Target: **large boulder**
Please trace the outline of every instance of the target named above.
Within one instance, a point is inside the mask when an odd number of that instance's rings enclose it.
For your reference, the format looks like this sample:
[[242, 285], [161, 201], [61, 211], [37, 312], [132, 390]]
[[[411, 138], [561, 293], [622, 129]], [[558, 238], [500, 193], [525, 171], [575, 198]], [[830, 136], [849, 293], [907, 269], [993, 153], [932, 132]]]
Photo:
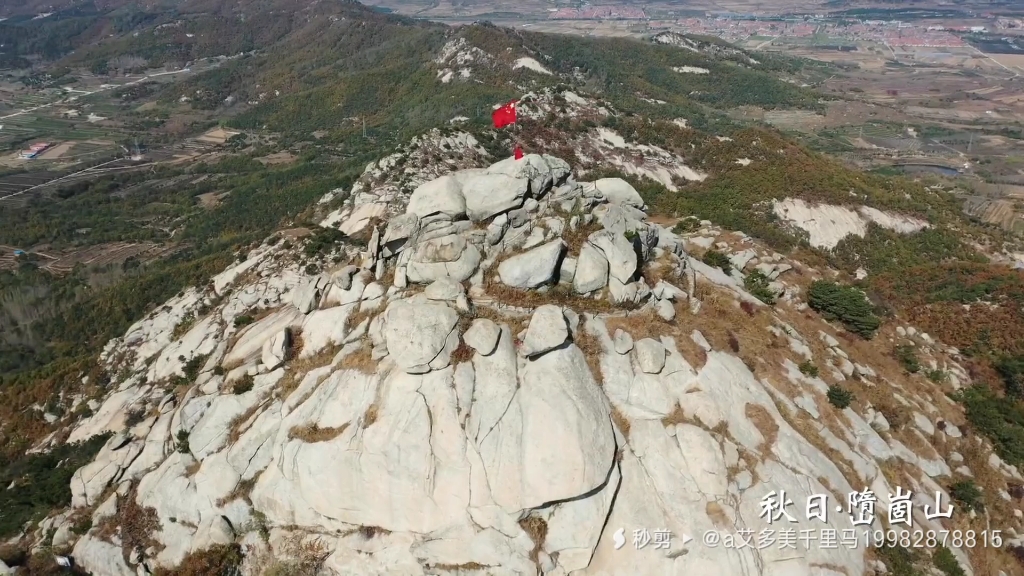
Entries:
[[421, 185], [414, 190], [405, 211], [422, 218], [436, 214], [443, 214], [454, 218], [466, 213], [466, 204], [459, 182], [454, 176], [446, 175]]
[[587, 242], [602, 252], [609, 265], [609, 274], [623, 284], [629, 283], [637, 271], [638, 263], [637, 253], [632, 243], [623, 236], [608, 230], [602, 230], [591, 235]]
[[448, 235], [418, 243], [412, 252], [406, 265], [406, 274], [409, 282], [418, 283], [430, 283], [440, 278], [448, 277], [459, 283], [471, 277], [476, 270], [481, 260], [480, 250], [474, 245], [470, 244], [462, 235], [450, 234]]
[[407, 301], [397, 301], [388, 306], [385, 312], [383, 333], [389, 354], [402, 369], [412, 373], [422, 373], [429, 370], [428, 366], [444, 349], [458, 322], [458, 313], [447, 305], [433, 302], [411, 303]]
[[561, 307], [549, 304], [540, 306], [535, 310], [520, 349], [522, 355], [529, 358], [541, 355], [562, 345], [569, 339], [569, 329]]
[[261, 360], [265, 367], [268, 371], [276, 369], [285, 362], [288, 350], [289, 342], [289, 333], [287, 329], [283, 329], [277, 333], [270, 339], [265, 342], [262, 349]]
[[565, 249], [565, 244], [560, 238], [535, 248], [529, 251], [512, 257], [502, 262], [498, 267], [498, 273], [502, 283], [517, 288], [534, 288], [557, 281], [559, 265]]
[[499, 326], [491, 320], [486, 318], [479, 318], [474, 320], [469, 328], [462, 337], [466, 344], [484, 356], [490, 355], [495, 350], [501, 331]]
[[491, 174], [481, 170], [467, 170], [454, 173], [460, 183], [465, 202], [467, 216], [474, 221], [482, 221], [494, 216], [522, 206], [528, 190], [528, 180], [521, 178], [516, 178], [503, 174]]
[[530, 193], [535, 197], [541, 197], [554, 185], [560, 185], [570, 173], [570, 166], [561, 159], [546, 155], [528, 154], [520, 159], [508, 158], [494, 164], [486, 170], [491, 173], [503, 174], [517, 178], [525, 178], [529, 180]]
[[419, 224], [419, 217], [414, 213], [407, 213], [393, 217], [388, 223], [381, 241], [384, 256], [389, 257], [398, 252], [405, 244], [408, 240], [416, 234]]
[[[615, 460], [616, 444], [610, 420], [610, 406], [590, 372], [583, 352], [575, 345], [552, 350], [525, 364], [520, 373], [518, 389], [492, 429], [479, 440], [480, 455], [495, 502], [509, 513], [516, 514], [525, 509], [534, 508], [584, 495], [605, 484]], [[477, 410], [474, 402], [470, 418]]]
[[320, 299], [324, 292], [330, 282], [328, 277], [322, 275], [306, 280], [292, 292], [292, 304], [303, 314], [307, 314], [319, 305]]
[[608, 284], [609, 270], [609, 264], [602, 251], [589, 242], [585, 242], [582, 247], [576, 263], [575, 272], [573, 279], [573, 288], [577, 293], [584, 294], [604, 288]]
[[629, 206], [640, 209], [644, 208], [645, 204], [639, 193], [627, 182], [620, 178], [604, 178], [598, 180], [594, 183], [599, 194], [605, 198], [609, 202], [625, 206]]
[[121, 547], [87, 535], [80, 539], [73, 550], [73, 557], [77, 565], [93, 574], [102, 574], [106, 576], [136, 576], [136, 571], [128, 567], [124, 561]]

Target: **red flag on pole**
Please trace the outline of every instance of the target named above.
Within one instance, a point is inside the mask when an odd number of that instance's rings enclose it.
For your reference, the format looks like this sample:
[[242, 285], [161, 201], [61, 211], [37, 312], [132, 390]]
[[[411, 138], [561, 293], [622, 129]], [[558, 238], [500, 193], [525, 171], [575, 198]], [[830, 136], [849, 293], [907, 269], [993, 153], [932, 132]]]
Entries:
[[514, 100], [496, 109], [492, 113], [492, 119], [494, 127], [499, 129], [511, 124], [515, 123], [517, 119], [516, 106], [517, 101]]
[[524, 155], [522, 148], [517, 144], [514, 149], [514, 158], [517, 160], [523, 159]]

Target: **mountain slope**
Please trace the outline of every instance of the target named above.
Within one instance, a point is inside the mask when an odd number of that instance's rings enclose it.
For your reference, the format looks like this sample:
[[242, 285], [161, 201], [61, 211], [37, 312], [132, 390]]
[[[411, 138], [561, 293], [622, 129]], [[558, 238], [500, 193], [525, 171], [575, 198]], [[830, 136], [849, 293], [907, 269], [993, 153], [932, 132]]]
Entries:
[[[186, 562], [210, 545], [245, 544], [245, 571], [316, 560], [327, 573], [525, 573], [646, 574], [685, 573], [711, 564], [732, 574], [780, 574], [826, 564], [858, 575], [874, 563], [864, 550], [797, 545], [797, 555], [773, 546], [758, 551], [729, 551], [681, 541], [682, 534], [764, 528], [759, 503], [770, 490], [784, 490], [797, 502], [818, 492], [845, 502], [846, 494], [868, 485], [884, 501], [901, 485], [924, 505], [966, 466], [979, 481], [1003, 483], [1019, 474], [1011, 466], [986, 464], [986, 452], [962, 437], [963, 414], [942, 399], [944, 387], [920, 377], [907, 378], [876, 344], [883, 340], [911, 341], [922, 361], [936, 363], [958, 387], [970, 378], [946, 348], [927, 336], [901, 338], [890, 328], [869, 343], [802, 311], [807, 285], [822, 273], [708, 224], [682, 237], [646, 221], [639, 195], [619, 179], [575, 183], [566, 165], [551, 156], [502, 161], [485, 170], [455, 170], [487, 163], [486, 154], [468, 134], [433, 134], [368, 167], [348, 202], [325, 216], [324, 224], [369, 243], [342, 241], [321, 255], [268, 242], [203, 288], [173, 300], [106, 347], [104, 363], [127, 379], [70, 434], [71, 441], [121, 429], [72, 482], [75, 508], [93, 515], [93, 529], [74, 546], [73, 555], [93, 573], [133, 573], [129, 560], [152, 568]], [[613, 550], [611, 534], [619, 527], [670, 529], [676, 538], [667, 550]], [[756, 266], [775, 279], [780, 305], [767, 307], [741, 287]], [[738, 271], [729, 276], [691, 256], [707, 239], [721, 244]], [[851, 391], [855, 401], [842, 409], [829, 404], [830, 384]], [[963, 564], [1004, 561], [966, 548], [952, 551]], [[962, 514], [945, 525], [916, 516], [917, 525], [938, 530], [971, 524]], [[142, 511], [153, 520], [126, 533], [127, 509]], [[853, 528], [847, 515], [835, 514], [827, 525], [837, 530]], [[989, 514], [1011, 516], [1006, 506], [993, 501]], [[304, 273], [309, 263], [327, 266], [321, 276]], [[406, 182], [417, 190], [410, 196], [399, 192]], [[185, 333], [174, 327], [191, 316]]]
[[[815, 492], [840, 499], [868, 485], [884, 504], [897, 485], [914, 492], [919, 511], [937, 491], [960, 507], [951, 522], [918, 521], [921, 527], [1021, 529], [1015, 510], [1022, 457], [1019, 404], [987, 390], [1018, 381], [1019, 290], [1010, 270], [986, 261], [1001, 254], [1005, 238], [964, 218], [951, 197], [913, 182], [860, 174], [803, 148], [775, 132], [732, 124], [717, 109], [744, 103], [814, 106], [816, 96], [779, 79], [798, 71], [675, 46], [526, 35], [482, 25], [451, 30], [342, 5], [345, 19], [315, 18], [259, 53], [238, 58], [164, 98], [210, 93], [182, 106], [214, 106], [256, 134], [274, 131], [309, 159], [290, 170], [301, 176], [302, 189], [246, 181], [220, 209], [176, 232], [200, 245], [233, 233], [257, 238], [280, 222], [278, 233], [240, 250], [240, 261], [205, 282], [204, 269], [220, 270], [232, 253], [211, 255], [190, 279], [163, 277], [165, 295], [192, 284], [109, 342], [99, 357], [4, 388], [3, 440], [59, 455], [84, 441], [67, 494], [33, 481], [50, 473], [54, 457], [29, 454], [4, 468], [0, 530], [28, 550], [68, 550], [95, 575], [243, 562], [250, 573], [321, 563], [337, 573], [569, 573], [685, 573], [727, 566], [730, 574], [859, 573], [888, 566], [959, 564], [976, 574], [1020, 573], [1010, 555], [989, 549], [840, 551], [711, 551], [678, 539], [705, 530], [760, 529], [759, 499], [783, 487], [798, 503]], [[608, 540], [617, 528], [667, 527], [678, 540], [669, 550], [613, 551]], [[490, 106], [521, 96], [521, 120], [514, 135], [532, 154], [519, 163], [507, 159], [514, 134], [486, 128]], [[356, 183], [333, 190], [300, 215], [294, 197], [315, 199], [342, 168], [375, 157]], [[116, 304], [72, 315], [72, 327], [115, 313], [127, 323], [137, 309]], [[260, 151], [223, 160], [224, 172], [249, 171]], [[230, 95], [257, 102], [240, 111], [223, 103]], [[71, 505], [35, 525], [44, 507]], [[849, 528], [841, 513], [830, 527]]]

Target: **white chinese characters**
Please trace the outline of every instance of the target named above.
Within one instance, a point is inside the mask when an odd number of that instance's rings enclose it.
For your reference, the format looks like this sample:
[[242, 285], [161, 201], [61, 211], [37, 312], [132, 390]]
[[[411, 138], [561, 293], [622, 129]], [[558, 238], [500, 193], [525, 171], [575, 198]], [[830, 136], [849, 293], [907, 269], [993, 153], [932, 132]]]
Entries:
[[[879, 499], [872, 490], [866, 488], [860, 491], [851, 492], [847, 495], [846, 502], [835, 507], [835, 512], [847, 514], [852, 525], [856, 528], [875, 525], [876, 509]], [[789, 510], [794, 507], [794, 501], [789, 498], [784, 490], [773, 490], [763, 497], [760, 503], [760, 518], [770, 525], [782, 522], [794, 523], [798, 521]], [[902, 524], [909, 527], [913, 527], [913, 509], [912, 492], [897, 487], [895, 494], [888, 494], [887, 509], [888, 523], [893, 526]], [[808, 497], [804, 511], [804, 518], [808, 521], [818, 521], [828, 524], [829, 504], [829, 494], [816, 494]], [[943, 492], [936, 491], [933, 506], [926, 503], [923, 507], [923, 516], [929, 520], [952, 517], [954, 506], [948, 503], [943, 509]]]

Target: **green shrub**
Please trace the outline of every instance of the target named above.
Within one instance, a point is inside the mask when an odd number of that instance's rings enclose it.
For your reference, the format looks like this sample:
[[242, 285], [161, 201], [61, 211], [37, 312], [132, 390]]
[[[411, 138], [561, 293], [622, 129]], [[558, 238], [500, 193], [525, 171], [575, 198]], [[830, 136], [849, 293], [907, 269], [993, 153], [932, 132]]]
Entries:
[[1005, 461], [1018, 467], [1024, 465], [1024, 407], [1021, 402], [999, 397], [986, 386], [978, 385], [962, 390], [956, 398], [964, 404], [967, 419], [975, 429], [991, 441], [997, 454]]
[[899, 345], [894, 350], [894, 355], [907, 372], [912, 373], [916, 373], [920, 371], [920, 364], [914, 347], [910, 345]]
[[1002, 356], [994, 363], [994, 367], [1003, 379], [1004, 388], [1007, 394], [1015, 398], [1024, 398], [1024, 356]]
[[817, 367], [814, 363], [809, 360], [805, 360], [804, 362], [800, 363], [798, 367], [801, 373], [807, 376], [812, 377], [816, 377], [819, 375], [819, 371]]
[[700, 228], [700, 219], [691, 216], [681, 219], [672, 229], [673, 233], [680, 234], [693, 232]]
[[969, 511], [975, 511], [980, 512], [984, 510], [984, 504], [982, 492], [975, 484], [972, 480], [962, 480], [950, 486], [949, 491], [951, 498], [957, 502], [964, 508]]
[[89, 463], [110, 437], [107, 433], [80, 443], [62, 445], [48, 452], [25, 455], [11, 461], [0, 455], [0, 539], [5, 539], [20, 533], [26, 522], [40, 519], [52, 509], [68, 506], [71, 501], [71, 476], [82, 466]]
[[934, 566], [947, 576], [966, 576], [966, 574], [950, 550], [943, 545], [937, 550], [933, 556]]
[[917, 550], [910, 549], [900, 546], [885, 545], [875, 549], [876, 553], [886, 566], [888, 576], [924, 576], [924, 572], [918, 569], [916, 565], [920, 558], [921, 553]]
[[234, 327], [242, 327], [250, 324], [255, 321], [254, 317], [247, 315], [238, 315], [234, 320]]
[[928, 370], [925, 374], [928, 379], [933, 382], [938, 384], [942, 384], [947, 380], [948, 376], [944, 370], [938, 369]]
[[725, 254], [713, 249], [708, 249], [702, 257], [702, 262], [710, 266], [719, 268], [727, 274], [731, 273], [732, 267], [731, 261]]
[[759, 270], [755, 270], [746, 276], [744, 280], [744, 286], [747, 291], [766, 304], [773, 305], [775, 302], [776, 295], [769, 286], [769, 278]]
[[852, 392], [838, 385], [832, 385], [828, 387], [827, 396], [829, 403], [839, 409], [845, 409], [851, 404], [854, 397]]
[[870, 339], [881, 324], [880, 319], [873, 314], [871, 305], [864, 294], [859, 290], [851, 286], [842, 286], [832, 282], [819, 280], [812, 283], [808, 292], [808, 303], [810, 307], [822, 314], [828, 321], [839, 321], [848, 329], [866, 339]]
[[252, 390], [254, 383], [254, 379], [252, 375], [247, 374], [233, 384], [232, 390], [234, 394], [243, 394]]
[[180, 429], [176, 434], [176, 450], [180, 453], [186, 454], [190, 453], [189, 438], [189, 434], [185, 429]]

